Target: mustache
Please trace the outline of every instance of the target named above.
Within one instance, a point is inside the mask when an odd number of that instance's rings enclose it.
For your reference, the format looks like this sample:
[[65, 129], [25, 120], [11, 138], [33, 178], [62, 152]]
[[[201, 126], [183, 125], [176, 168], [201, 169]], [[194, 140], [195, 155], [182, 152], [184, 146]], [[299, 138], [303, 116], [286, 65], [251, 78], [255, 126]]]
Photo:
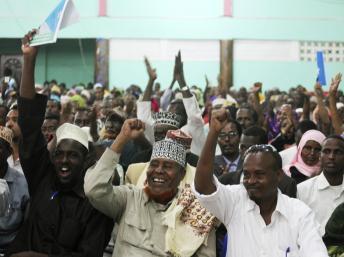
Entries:
[[174, 198], [174, 197], [177, 192], [173, 190], [168, 191], [158, 194], [153, 192], [147, 184], [145, 184], [144, 189], [143, 189], [146, 194], [148, 197], [150, 199], [158, 203], [164, 204], [169, 202], [170, 200]]

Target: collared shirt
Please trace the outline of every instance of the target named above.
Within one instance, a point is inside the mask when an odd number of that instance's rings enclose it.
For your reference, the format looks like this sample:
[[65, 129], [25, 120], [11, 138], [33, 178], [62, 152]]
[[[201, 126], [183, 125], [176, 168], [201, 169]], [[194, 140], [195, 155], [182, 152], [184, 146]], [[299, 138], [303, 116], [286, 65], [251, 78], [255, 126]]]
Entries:
[[338, 186], [331, 186], [328, 182], [326, 178], [322, 172], [321, 174], [305, 181], [302, 183], [298, 184], [297, 191], [297, 197], [309, 206], [315, 213], [316, 218], [321, 226], [321, 230], [322, 236], [325, 232], [325, 227], [328, 220], [336, 207], [340, 204], [344, 202], [344, 176], [343, 179], [343, 183]]
[[240, 155], [238, 155], [237, 159], [233, 161], [228, 160], [224, 155], [223, 158], [227, 165], [226, 166], [226, 170], [229, 172], [233, 172], [237, 171], [238, 164], [240, 159]]
[[207, 195], [202, 195], [197, 192], [193, 186], [194, 193], [204, 207], [212, 213], [226, 226], [228, 233], [227, 252], [227, 256], [244, 257], [250, 256], [261, 257], [327, 257], [327, 251], [318, 230], [319, 225], [315, 220], [314, 213], [302, 202], [284, 195], [278, 190], [278, 198], [276, 208], [271, 217], [271, 223], [266, 225], [260, 213], [259, 206], [249, 198], [246, 190], [242, 185], [226, 186], [219, 183], [216, 177], [213, 178], [217, 189], [213, 194]]
[[237, 159], [231, 162], [225, 156], [221, 154], [222, 155], [216, 155], [214, 161], [214, 175], [218, 177], [227, 173], [234, 172], [240, 169], [242, 162], [240, 160], [240, 155], [238, 155]]
[[[164, 213], [168, 208], [170, 204], [163, 205], [155, 202], [149, 199], [143, 190], [132, 185], [118, 186], [112, 186], [109, 182], [113, 172], [113, 168], [119, 160], [119, 155], [107, 148], [95, 167], [88, 170], [85, 176], [85, 192], [93, 206], [110, 217], [112, 217], [118, 222], [119, 227], [113, 254], [114, 257], [125, 257], [129, 256], [134, 257], [172, 256], [165, 250], [165, 235], [167, 230], [167, 226], [163, 224]], [[209, 234], [207, 246], [202, 245], [193, 256], [215, 256], [215, 233], [214, 230]]]
[[23, 174], [23, 171], [19, 158], [16, 160], [14, 160], [13, 155], [12, 155], [8, 157], [7, 161], [9, 166], [14, 169], [18, 171]]
[[44, 119], [46, 101], [46, 97], [41, 95], [36, 95], [34, 100], [22, 98], [18, 98], [18, 108], [19, 112], [18, 123], [21, 129], [23, 137], [23, 142], [20, 146], [20, 158], [28, 185], [31, 198], [30, 203], [30, 210], [27, 218], [8, 250], [8, 255], [24, 251], [34, 251], [52, 256], [83, 256], [102, 257], [104, 249], [109, 240], [113, 225], [112, 220], [93, 208], [84, 194], [83, 189], [83, 178], [79, 176], [77, 185], [74, 188], [62, 190], [57, 184], [56, 174], [54, 166], [50, 159], [50, 154], [47, 149], [45, 140], [41, 131], [41, 127]]
[[10, 195], [9, 200], [9, 208], [6, 214], [2, 217], [0, 217], [0, 248], [5, 248], [15, 237], [23, 221], [27, 204], [29, 199], [28, 186], [24, 175], [18, 171], [9, 167], [4, 177], [5, 182], [6, 181], [9, 188]]

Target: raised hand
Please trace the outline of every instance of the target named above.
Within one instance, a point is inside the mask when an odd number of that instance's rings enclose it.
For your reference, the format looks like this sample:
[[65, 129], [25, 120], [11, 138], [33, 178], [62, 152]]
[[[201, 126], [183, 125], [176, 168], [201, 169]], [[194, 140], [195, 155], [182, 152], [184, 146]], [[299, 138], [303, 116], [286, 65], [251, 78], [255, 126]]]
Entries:
[[262, 88], [262, 84], [261, 82], [258, 82], [254, 83], [254, 84], [251, 90], [252, 90], [253, 93], [258, 94], [261, 92]]
[[173, 79], [176, 81], [178, 81], [178, 83], [181, 88], [185, 86], [186, 86], [184, 75], [183, 67], [183, 63], [181, 59], [181, 53], [182, 52], [178, 51], [178, 55], [175, 57], [175, 61], [174, 72]]
[[26, 34], [22, 40], [22, 45], [21, 47], [24, 57], [36, 57], [38, 51], [37, 47], [33, 47], [29, 45], [29, 44], [33, 37], [37, 32], [37, 30], [35, 29], [33, 29]]
[[329, 90], [329, 95], [332, 96], [336, 96], [339, 85], [341, 81], [342, 75], [341, 73], [337, 73], [335, 77], [331, 79], [331, 84]]
[[289, 118], [291, 117], [287, 117], [282, 120], [281, 129], [281, 134], [285, 136], [289, 135], [287, 134], [292, 134], [292, 130], [294, 127], [292, 119]]
[[321, 84], [318, 82], [317, 82], [314, 87], [314, 91], [317, 97], [319, 98], [323, 98], [323, 90]]
[[124, 123], [121, 130], [120, 135], [125, 137], [129, 139], [135, 139], [139, 137], [143, 133], [145, 128], [145, 124], [140, 120], [135, 118], [131, 119], [127, 119]]
[[98, 111], [96, 106], [94, 106], [88, 111], [88, 115], [90, 122], [96, 122], [97, 120], [98, 115]]
[[20, 96], [29, 99], [33, 99], [35, 96], [35, 89], [34, 87], [35, 83], [34, 78], [35, 64], [35, 60], [38, 52], [38, 48], [37, 47], [33, 47], [29, 45], [30, 42], [33, 38], [37, 31], [36, 30], [32, 30], [26, 34], [22, 40], [22, 44], [21, 48], [23, 53], [23, 61], [24, 59], [23, 65], [21, 81], [20, 90], [19, 89], [20, 95]]
[[144, 60], [146, 67], [149, 78], [151, 81], [155, 81], [157, 78], [157, 76], [156, 69], [153, 69], [151, 66], [149, 61], [147, 57], [144, 57]]
[[208, 78], [206, 74], [205, 76], [206, 86], [206, 88], [210, 86], [210, 83]]
[[136, 139], [140, 137], [143, 133], [145, 128], [145, 124], [140, 120], [135, 118], [131, 119], [126, 119], [121, 129], [121, 131], [112, 144], [111, 147], [112, 150], [117, 153], [121, 153], [123, 149], [123, 148], [128, 141], [132, 139]]
[[220, 109], [216, 109], [212, 111], [211, 115], [210, 130], [212, 130], [216, 132], [216, 133], [220, 133], [222, 129], [226, 126], [228, 118], [228, 110], [224, 109], [226, 108], [222, 108]]

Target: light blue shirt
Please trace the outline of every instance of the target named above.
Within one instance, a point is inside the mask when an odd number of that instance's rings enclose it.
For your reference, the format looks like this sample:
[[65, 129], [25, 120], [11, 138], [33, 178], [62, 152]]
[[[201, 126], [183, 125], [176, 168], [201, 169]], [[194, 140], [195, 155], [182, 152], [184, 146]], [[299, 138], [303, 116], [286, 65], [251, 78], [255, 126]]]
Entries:
[[9, 208], [4, 217], [0, 217], [0, 248], [1, 248], [9, 244], [15, 237], [23, 221], [27, 204], [29, 200], [29, 196], [28, 187], [25, 176], [18, 171], [9, 167], [4, 178], [8, 184], [10, 195], [9, 204]]

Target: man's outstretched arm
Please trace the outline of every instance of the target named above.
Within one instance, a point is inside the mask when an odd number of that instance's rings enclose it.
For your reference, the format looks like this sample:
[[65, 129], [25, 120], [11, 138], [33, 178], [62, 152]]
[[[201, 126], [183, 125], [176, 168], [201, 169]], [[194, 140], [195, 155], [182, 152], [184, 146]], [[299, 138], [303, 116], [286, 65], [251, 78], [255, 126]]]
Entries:
[[217, 141], [218, 136], [221, 131], [227, 123], [227, 112], [225, 109], [221, 109], [212, 112], [212, 117], [211, 119], [209, 132], [202, 151], [197, 165], [195, 178], [194, 182], [196, 191], [202, 194], [209, 195], [216, 191], [216, 187], [213, 182], [213, 178], [214, 160]]
[[142, 135], [144, 130], [144, 123], [137, 119], [127, 119], [123, 125], [120, 133], [112, 144], [110, 148], [106, 149], [102, 156], [94, 167], [89, 168], [86, 173], [84, 180], [84, 191], [90, 202], [94, 207], [106, 215], [115, 219], [118, 219], [126, 208], [127, 200], [127, 195], [130, 190], [127, 186], [112, 186], [111, 179], [112, 175], [124, 147], [127, 142], [136, 138]]
[[20, 96], [24, 98], [30, 99], [34, 99], [35, 95], [34, 80], [34, 76], [35, 64], [37, 53], [38, 51], [36, 47], [30, 47], [29, 43], [36, 32], [37, 31], [33, 30], [26, 34], [22, 40], [22, 44], [21, 48], [23, 53], [23, 58], [24, 62], [23, 66], [21, 82], [20, 91]]

